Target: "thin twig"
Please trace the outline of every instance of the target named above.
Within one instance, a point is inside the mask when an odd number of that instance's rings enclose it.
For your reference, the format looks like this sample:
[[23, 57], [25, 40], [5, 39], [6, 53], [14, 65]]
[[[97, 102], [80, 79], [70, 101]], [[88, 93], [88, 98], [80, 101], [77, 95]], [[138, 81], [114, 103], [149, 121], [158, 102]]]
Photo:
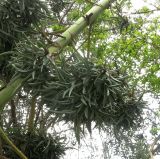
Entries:
[[59, 23], [61, 24], [63, 20], [68, 13], [72, 8], [72, 6], [73, 6], [75, 2], [72, 2], [68, 8], [66, 10], [64, 14], [60, 20]]

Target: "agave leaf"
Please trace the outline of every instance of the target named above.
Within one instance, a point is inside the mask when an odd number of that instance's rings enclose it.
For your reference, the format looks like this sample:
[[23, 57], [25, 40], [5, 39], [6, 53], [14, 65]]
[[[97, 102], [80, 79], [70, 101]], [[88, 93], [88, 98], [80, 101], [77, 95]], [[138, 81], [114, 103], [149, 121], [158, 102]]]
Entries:
[[19, 68], [14, 64], [11, 65], [19, 72], [26, 73], [32, 71], [33, 69], [28, 70], [24, 70]]
[[86, 107], [84, 112], [85, 114], [86, 119], [88, 119], [89, 115], [89, 112], [88, 107]]
[[44, 141], [40, 141], [36, 146], [34, 149], [35, 150], [41, 145], [45, 142]]
[[119, 83], [121, 83], [121, 81], [117, 79], [112, 76], [110, 76], [111, 79]]
[[46, 151], [51, 143], [51, 140], [48, 140], [47, 145], [43, 151], [42, 152]]
[[85, 94], [86, 94], [86, 88], [83, 84], [83, 88], [82, 93]]
[[105, 107], [106, 106], [108, 97], [106, 95], [104, 91], [103, 102], [103, 107]]
[[81, 100], [83, 104], [87, 106], [87, 104], [85, 100], [84, 101], [84, 97], [81, 97]]
[[91, 128], [92, 124], [91, 126], [91, 121], [87, 121], [86, 124], [87, 129], [90, 134], [92, 134], [92, 129]]
[[91, 101], [91, 97], [92, 97], [89, 91], [87, 100], [90, 107], [91, 107], [93, 103], [93, 105], [95, 104]]
[[61, 110], [59, 111], [53, 110], [50, 111], [53, 112], [57, 114], [74, 114], [76, 112], [73, 110]]
[[95, 117], [94, 113], [95, 115], [94, 111], [91, 111], [90, 114], [89, 118], [92, 122], [94, 119], [94, 115]]
[[124, 113], [123, 115], [121, 115], [116, 123], [116, 125], [120, 124], [124, 119], [124, 115], [125, 117]]
[[0, 30], [1, 33], [14, 39], [17, 39], [15, 37], [1, 29]]
[[115, 84], [113, 85], [108, 86], [111, 88], [120, 86], [120, 84]]
[[79, 145], [80, 143], [80, 125], [81, 127], [80, 120], [78, 118], [77, 116], [74, 122], [74, 125], [75, 135], [78, 142]]
[[79, 104], [74, 107], [79, 108], [82, 106], [82, 103]]
[[35, 73], [37, 72], [33, 71], [32, 74], [32, 79], [35, 79]]
[[71, 87], [69, 91], [69, 98], [72, 92], [75, 87], [75, 82], [77, 81], [73, 81], [71, 84]]
[[69, 89], [68, 89], [64, 91], [63, 94], [63, 99], [69, 91]]

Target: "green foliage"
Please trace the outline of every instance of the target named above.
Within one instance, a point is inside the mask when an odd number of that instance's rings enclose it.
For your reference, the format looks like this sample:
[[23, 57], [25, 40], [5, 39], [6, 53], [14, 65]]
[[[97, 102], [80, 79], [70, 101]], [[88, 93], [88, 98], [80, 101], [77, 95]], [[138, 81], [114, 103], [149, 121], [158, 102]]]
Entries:
[[[16, 146], [18, 146], [23, 153], [30, 159], [60, 159], [61, 156], [65, 154], [65, 150], [66, 150], [63, 139], [58, 136], [53, 137], [52, 135], [48, 134], [48, 135], [36, 133], [37, 134], [28, 134], [21, 131], [23, 130], [19, 130], [17, 131], [13, 131], [9, 132], [8, 137], [14, 142]], [[4, 143], [3, 146], [4, 155], [7, 157], [14, 159], [18, 159], [18, 157], [12, 150], [9, 146]]]
[[127, 83], [126, 77], [122, 74], [115, 70], [107, 70], [107, 68], [102, 66], [97, 66], [91, 62], [84, 59], [83, 61], [70, 64], [64, 64], [60, 67], [55, 66], [54, 73], [54, 79], [50, 82], [48, 82], [46, 87], [42, 91], [42, 97], [47, 105], [59, 118], [59, 120], [64, 120], [68, 122], [73, 122], [76, 136], [79, 141], [79, 137], [81, 130], [81, 125], [85, 125], [91, 134], [91, 127], [92, 122], [95, 122], [97, 128], [103, 128], [103, 124], [108, 126], [112, 125], [117, 131], [117, 133], [119, 129], [128, 129], [135, 126], [139, 125], [141, 121], [141, 115], [144, 103], [137, 100], [135, 96], [131, 97], [129, 95], [129, 89], [126, 83]]
[[43, 86], [46, 82], [48, 80], [50, 80], [51, 76], [50, 76], [48, 67], [47, 65], [49, 61], [46, 56], [45, 53], [45, 47], [43, 41], [44, 40], [38, 41], [37, 41], [34, 39], [26, 39], [22, 41], [20, 42], [22, 43], [17, 44], [17, 46], [13, 52], [13, 55], [10, 61], [10, 64], [16, 73], [19, 73], [21, 77], [25, 78], [26, 76], [30, 77], [24, 88], [25, 88], [25, 91], [33, 90], [33, 93], [37, 93]]
[[46, 18], [46, 15], [47, 9], [43, 2], [39, 0], [18, 0], [20, 1], [14, 0], [2, 0], [0, 3], [0, 35], [1, 39], [0, 43], [1, 49], [4, 48], [4, 51], [10, 51], [13, 46], [13, 41], [18, 40], [22, 35], [22, 33], [26, 32], [30, 28], [32, 24], [37, 24], [40, 20], [41, 19]]
[[160, 128], [156, 127], [153, 127], [150, 131], [150, 132], [152, 135], [156, 135], [160, 129]]
[[61, 12], [64, 8], [65, 6], [68, 2], [69, 1], [63, 0], [55, 0], [57, 1], [53, 0], [46, 0], [48, 1], [50, 6], [51, 6], [51, 10], [55, 13], [56, 13], [56, 14]]
[[12, 76], [13, 76], [14, 72], [11, 67], [8, 66], [8, 62], [13, 54], [7, 52], [10, 51], [15, 47], [15, 43], [20, 41], [24, 35], [24, 33], [29, 34], [32, 32], [35, 25], [38, 25], [41, 20], [47, 17], [48, 13], [47, 14], [48, 10], [46, 6], [43, 1], [37, 0], [4, 0], [0, 1], [0, 69], [1, 67], [0, 74], [0, 79], [4, 78], [7, 83], [8, 83]]
[[133, 157], [130, 158], [137, 159], [150, 159], [149, 150], [149, 148], [146, 143], [144, 139], [140, 139], [133, 145], [132, 150], [133, 148]]

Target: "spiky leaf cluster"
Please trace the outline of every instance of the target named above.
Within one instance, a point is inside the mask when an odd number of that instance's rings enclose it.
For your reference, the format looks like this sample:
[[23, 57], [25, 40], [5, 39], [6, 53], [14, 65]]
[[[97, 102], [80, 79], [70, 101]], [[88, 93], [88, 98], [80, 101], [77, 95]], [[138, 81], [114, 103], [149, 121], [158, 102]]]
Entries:
[[40, 21], [39, 20], [46, 17], [47, 8], [46, 7], [42, 1], [38, 0], [2, 0], [0, 3], [0, 38], [1, 36], [0, 46], [6, 50], [4, 51], [8, 51], [12, 48], [12, 44], [14, 40], [18, 40], [20, 37], [22, 32], [24, 32], [28, 31], [29, 27], [34, 24], [38, 24], [36, 23]]
[[112, 125], [115, 129], [128, 129], [137, 125], [140, 124], [141, 118], [141, 114], [144, 103], [140, 101], [137, 101], [134, 97], [130, 98], [129, 95], [129, 89], [126, 83], [126, 76], [120, 74], [115, 70], [108, 70], [104, 67], [100, 66], [97, 66], [91, 62], [85, 60], [83, 61], [64, 65], [60, 67], [55, 67], [54, 80], [48, 83], [42, 92], [42, 96], [47, 106], [58, 116], [60, 120], [64, 120], [68, 122], [73, 122], [76, 134], [78, 138], [81, 130], [81, 125], [85, 125], [91, 133], [91, 126], [92, 122], [95, 122], [96, 126], [100, 128], [103, 127], [103, 124], [110, 126]]
[[[29, 159], [44, 159], [48, 158], [53, 159], [60, 159], [65, 153], [66, 148], [63, 142], [64, 139], [63, 139], [58, 136], [54, 137], [50, 135], [40, 134], [29, 134], [19, 131], [12, 131], [14, 132], [10, 132], [8, 136], [9, 136], [20, 149]], [[3, 151], [5, 156], [13, 159], [17, 159], [18, 157], [12, 150], [9, 146], [4, 143], [3, 146]]]
[[8, 61], [9, 61], [12, 55], [11, 53], [7, 53], [5, 52], [11, 51], [15, 47], [15, 43], [20, 41], [24, 35], [24, 33], [29, 34], [32, 32], [34, 27], [39, 24], [39, 23], [42, 19], [46, 18], [48, 10], [45, 4], [45, 3], [40, 0], [1, 0], [0, 3], [0, 69], [1, 67], [0, 74], [0, 78], [7, 82], [9, 81], [14, 73], [8, 65]]
[[58, 1], [52, 0], [46, 0], [49, 2], [51, 9], [54, 13], [60, 13], [63, 9], [67, 3], [65, 0], [56, 0]]
[[47, 66], [48, 62], [49, 62], [45, 54], [45, 49], [43, 48], [44, 44], [43, 41], [39, 42], [41, 41], [32, 42], [35, 40], [31, 39], [26, 39], [22, 41], [24, 42], [19, 43], [14, 51], [13, 55], [10, 61], [10, 65], [11, 65], [15, 72], [21, 75], [21, 77], [28, 77], [28, 81], [25, 86], [26, 91], [27, 90], [31, 90], [35, 93], [38, 93], [40, 88], [45, 84], [46, 80], [50, 80], [50, 76], [48, 67]]

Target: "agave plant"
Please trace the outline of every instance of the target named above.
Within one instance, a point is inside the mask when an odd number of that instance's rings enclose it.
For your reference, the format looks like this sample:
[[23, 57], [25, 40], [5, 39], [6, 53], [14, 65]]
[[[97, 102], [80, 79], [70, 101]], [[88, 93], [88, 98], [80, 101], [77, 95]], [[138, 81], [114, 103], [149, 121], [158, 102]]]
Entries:
[[47, 17], [48, 13], [47, 15], [48, 10], [46, 6], [43, 1], [37, 0], [1, 0], [0, 3], [0, 69], [0, 78], [2, 79], [8, 83], [12, 77], [14, 73], [12, 67], [8, 66], [8, 62], [12, 56], [13, 51], [12, 53], [8, 51], [12, 51], [16, 44], [16, 43], [20, 41], [24, 35], [24, 33], [27, 34], [31, 34], [32, 31], [33, 33], [33, 28], [42, 20]]
[[[39, 133], [30, 134], [26, 133], [21, 130], [12, 130], [11, 132], [10, 130], [8, 135], [12, 140], [29, 159], [59, 159], [63, 154], [64, 156], [66, 148], [65, 146], [63, 140], [64, 142], [64, 139], [59, 137], [60, 136], [54, 136], [54, 137], [49, 134], [48, 135]], [[18, 157], [12, 150], [9, 146], [4, 143], [2, 149], [3, 147], [3, 152], [4, 156], [9, 157], [7, 158], [17, 159]]]
[[129, 88], [127, 84], [127, 78], [124, 74], [119, 74], [119, 71], [113, 70], [109, 70], [105, 67], [96, 65], [89, 61], [85, 59], [82, 61], [70, 64], [67, 64], [60, 67], [55, 66], [54, 72], [54, 80], [48, 82], [42, 92], [42, 96], [47, 106], [50, 107], [51, 111], [56, 114], [59, 118], [59, 120], [63, 120], [74, 123], [74, 127], [76, 134], [77, 139], [79, 140], [79, 135], [81, 131], [81, 125], [85, 125], [91, 134], [91, 125], [93, 121], [96, 127], [101, 128], [105, 125], [110, 126], [112, 125], [115, 129], [128, 129], [137, 125], [140, 124], [141, 118], [141, 114], [144, 103], [138, 100], [134, 97], [130, 98], [129, 95]]

